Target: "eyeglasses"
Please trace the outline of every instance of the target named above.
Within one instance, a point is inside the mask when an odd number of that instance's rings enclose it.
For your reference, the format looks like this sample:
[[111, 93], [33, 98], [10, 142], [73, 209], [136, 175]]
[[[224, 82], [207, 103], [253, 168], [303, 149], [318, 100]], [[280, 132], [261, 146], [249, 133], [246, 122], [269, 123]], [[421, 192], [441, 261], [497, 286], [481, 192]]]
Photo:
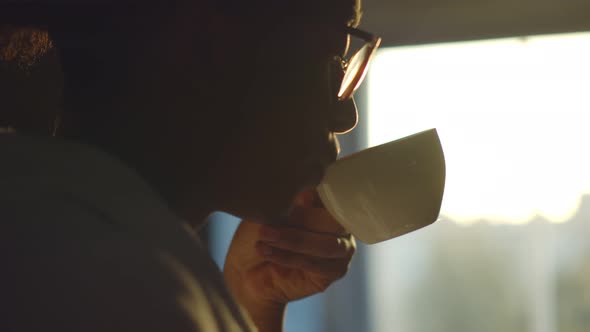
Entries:
[[339, 55], [334, 58], [335, 75], [333, 77], [333, 83], [334, 91], [338, 90], [337, 97], [338, 102], [350, 99], [361, 84], [366, 74], [370, 61], [381, 42], [381, 38], [364, 31], [347, 26], [346, 31], [349, 35], [363, 39], [365, 43], [348, 61]]

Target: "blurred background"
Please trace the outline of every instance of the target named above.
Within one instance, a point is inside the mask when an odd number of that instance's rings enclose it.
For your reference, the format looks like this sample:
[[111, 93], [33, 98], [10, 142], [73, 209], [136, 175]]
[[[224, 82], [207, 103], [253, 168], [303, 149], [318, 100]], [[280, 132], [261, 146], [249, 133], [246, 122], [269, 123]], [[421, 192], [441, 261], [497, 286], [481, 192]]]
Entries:
[[[289, 305], [286, 331], [332, 331], [471, 332], [475, 331], [532, 332], [590, 332], [590, 174], [590, 121], [590, 32], [590, 0], [365, 0], [362, 28], [383, 37], [383, 47], [379, 50], [363, 87], [356, 95], [362, 122], [356, 130], [342, 138], [344, 155], [430, 128], [437, 128], [445, 151], [447, 166], [447, 183], [440, 222], [408, 235], [372, 246], [361, 245], [349, 274], [323, 294]], [[221, 266], [234, 230], [239, 221], [229, 215], [215, 214], [209, 228], [209, 241], [212, 254]]]

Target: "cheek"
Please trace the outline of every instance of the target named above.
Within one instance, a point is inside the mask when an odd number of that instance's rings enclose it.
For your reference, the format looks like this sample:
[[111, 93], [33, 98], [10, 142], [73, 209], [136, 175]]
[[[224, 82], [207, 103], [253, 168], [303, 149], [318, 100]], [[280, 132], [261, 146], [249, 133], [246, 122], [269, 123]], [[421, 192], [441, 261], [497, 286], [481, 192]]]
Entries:
[[[257, 185], [267, 188], [271, 193], [283, 190], [292, 191], [295, 184], [301, 181], [302, 164], [308, 159], [310, 143], [307, 138], [308, 133], [301, 131], [298, 119], [293, 118], [281, 125], [271, 125], [267, 119], [260, 119], [258, 125], [250, 127], [248, 131], [240, 140], [236, 141], [236, 148], [239, 152], [239, 172], [242, 179], [237, 180], [243, 183], [247, 183], [251, 186]], [[289, 120], [284, 117], [275, 117], [276, 121]]]
[[[233, 149], [239, 151], [241, 160], [268, 173], [289, 172], [293, 173], [299, 170], [299, 164], [319, 149], [325, 144], [330, 113], [328, 91], [329, 87], [326, 82], [327, 66], [309, 66], [308, 70], [297, 73], [292, 69], [279, 75], [275, 73], [273, 79], [257, 82], [257, 87], [240, 103], [241, 113], [247, 115], [240, 123], [238, 129], [234, 131], [235, 137]], [[253, 173], [258, 169], [248, 169]]]
[[258, 220], [263, 220], [281, 215], [289, 208], [296, 194], [300, 189], [301, 175], [297, 174], [301, 168], [297, 166], [297, 161], [292, 159], [293, 155], [289, 150], [283, 139], [275, 137], [268, 137], [264, 134], [272, 135], [272, 132], [261, 132], [253, 134], [235, 143], [233, 148], [238, 152], [225, 164], [229, 165], [225, 172], [229, 172], [229, 176], [222, 176], [223, 181], [228, 181], [223, 187], [227, 189], [218, 194], [230, 205], [226, 206], [228, 211], [242, 217]]
[[248, 146], [245, 147], [246, 151], [250, 151], [249, 156], [254, 159], [253, 162], [257, 164], [267, 172], [275, 172], [290, 167], [296, 168], [295, 164], [297, 160], [302, 158], [305, 152], [306, 143], [302, 131], [297, 128], [299, 124], [284, 118], [287, 123], [271, 128], [258, 128], [255, 134], [252, 134], [252, 139], [247, 142]]

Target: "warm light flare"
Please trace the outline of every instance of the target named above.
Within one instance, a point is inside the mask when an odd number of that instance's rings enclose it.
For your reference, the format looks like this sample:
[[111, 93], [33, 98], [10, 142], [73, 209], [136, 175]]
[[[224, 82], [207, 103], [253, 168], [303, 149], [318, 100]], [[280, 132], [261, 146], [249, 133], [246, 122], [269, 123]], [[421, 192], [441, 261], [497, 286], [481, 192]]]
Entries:
[[565, 222], [576, 211], [581, 194], [590, 193], [590, 59], [590, 33], [571, 34], [396, 48], [379, 51], [374, 60], [369, 77], [369, 145], [375, 145], [433, 127], [438, 129], [445, 152], [447, 164], [447, 183], [442, 214], [460, 222], [467, 222], [482, 218], [497, 222], [524, 223], [539, 215], [554, 222]]

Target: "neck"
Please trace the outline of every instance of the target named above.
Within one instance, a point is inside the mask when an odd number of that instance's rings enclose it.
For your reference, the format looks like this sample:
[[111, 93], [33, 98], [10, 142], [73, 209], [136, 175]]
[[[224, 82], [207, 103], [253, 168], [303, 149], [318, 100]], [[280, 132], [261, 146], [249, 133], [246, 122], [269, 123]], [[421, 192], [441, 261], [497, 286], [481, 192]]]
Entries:
[[[149, 76], [134, 77], [133, 73], [144, 72], [130, 65], [125, 68], [126, 61], [110, 61], [108, 66], [103, 63], [99, 66], [88, 66], [87, 63], [97, 60], [94, 53], [78, 49], [61, 49], [62, 63], [64, 70], [64, 111], [61, 121], [59, 135], [67, 139], [93, 145], [114, 156], [138, 172], [165, 200], [170, 208], [180, 217], [198, 227], [216, 207], [210, 169], [211, 163], [206, 161], [215, 157], [202, 138], [194, 135], [205, 127], [193, 110], [185, 110], [188, 104], [170, 92], [176, 92], [177, 83], [164, 92], [158, 81], [175, 82], [167, 77], [165, 72], [150, 72]], [[87, 66], [97, 69], [88, 73]], [[206, 149], [196, 153], [197, 149]]]

